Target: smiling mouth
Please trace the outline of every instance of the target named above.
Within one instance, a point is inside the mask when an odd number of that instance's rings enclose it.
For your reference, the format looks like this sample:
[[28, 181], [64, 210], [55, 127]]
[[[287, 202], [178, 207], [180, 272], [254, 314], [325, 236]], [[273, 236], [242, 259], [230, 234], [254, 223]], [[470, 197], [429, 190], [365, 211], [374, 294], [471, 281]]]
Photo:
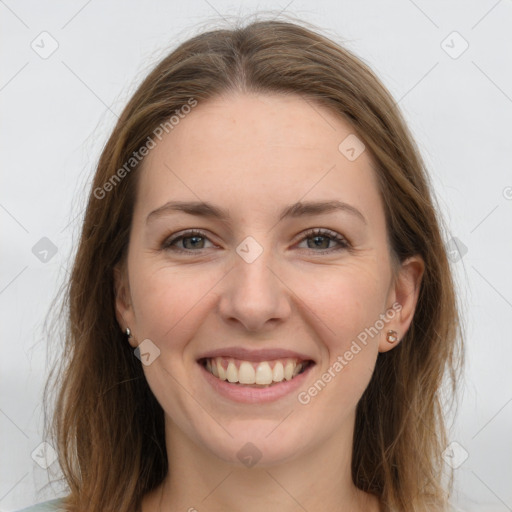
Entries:
[[255, 362], [223, 357], [216, 357], [212, 358], [201, 358], [197, 362], [204, 367], [207, 371], [220, 380], [224, 380], [236, 385], [257, 388], [263, 388], [270, 387], [285, 381], [289, 381], [306, 370], [306, 369], [315, 364], [313, 360], [300, 360], [295, 358], [275, 359], [277, 360]]

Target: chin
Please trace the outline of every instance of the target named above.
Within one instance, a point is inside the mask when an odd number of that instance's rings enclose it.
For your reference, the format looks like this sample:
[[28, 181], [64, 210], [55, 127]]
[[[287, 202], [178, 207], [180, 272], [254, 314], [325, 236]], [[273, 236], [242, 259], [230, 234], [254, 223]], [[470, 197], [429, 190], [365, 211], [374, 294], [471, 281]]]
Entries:
[[[305, 445], [304, 434], [300, 434], [296, 429], [285, 429], [282, 425], [278, 426], [282, 418], [277, 421], [261, 420], [242, 421], [231, 423], [227, 429], [233, 437], [230, 437], [227, 433], [214, 441], [211, 431], [205, 432], [203, 438], [204, 445], [217, 457], [227, 463], [249, 468], [256, 467], [261, 468], [275, 466], [297, 458], [304, 449]], [[296, 449], [300, 446], [301, 450]]]

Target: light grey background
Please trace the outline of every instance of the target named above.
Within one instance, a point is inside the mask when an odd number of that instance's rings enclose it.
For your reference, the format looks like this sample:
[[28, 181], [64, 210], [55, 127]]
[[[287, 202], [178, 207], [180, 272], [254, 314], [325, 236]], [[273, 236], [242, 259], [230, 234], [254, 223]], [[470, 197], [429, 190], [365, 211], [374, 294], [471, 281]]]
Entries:
[[[0, 220], [2, 229], [0, 291], [2, 338], [0, 409], [0, 510], [9, 511], [59, 494], [59, 486], [42, 487], [47, 483], [46, 472], [30, 456], [42, 441], [41, 395], [47, 371], [43, 321], [59, 284], [65, 277], [80, 224], [85, 195], [100, 152], [125, 103], [150, 68], [174, 46], [197, 32], [203, 22], [229, 15], [247, 14], [261, 9], [284, 10], [321, 27], [367, 62], [393, 94], [407, 119], [431, 173], [440, 205], [449, 227], [447, 241], [456, 236], [462, 255], [453, 259], [467, 331], [467, 369], [459, 413], [450, 437], [455, 443], [455, 458], [468, 457], [456, 470], [456, 505], [467, 511], [512, 511], [512, 389], [511, 362], [512, 278], [509, 265], [512, 260], [512, 177], [511, 166], [512, 76], [511, 62], [512, 4], [511, 0], [467, 1], [292, 1], [235, 3], [224, 0], [174, 2], [90, 1], [49, 2], [0, 0], [1, 73], [0, 82], [2, 186], [0, 190]], [[31, 249], [45, 236], [58, 248], [55, 255], [40, 253], [38, 258]], [[49, 58], [42, 58], [30, 45], [42, 52], [50, 50], [53, 38], [59, 46]]]

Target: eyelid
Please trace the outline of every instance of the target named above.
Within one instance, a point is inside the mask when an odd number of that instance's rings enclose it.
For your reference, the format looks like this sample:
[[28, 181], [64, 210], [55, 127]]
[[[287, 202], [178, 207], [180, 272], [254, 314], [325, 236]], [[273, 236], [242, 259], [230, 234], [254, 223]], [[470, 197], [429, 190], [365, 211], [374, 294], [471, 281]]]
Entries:
[[[215, 245], [210, 239], [209, 235], [205, 232], [200, 229], [193, 228], [174, 233], [164, 238], [163, 242], [161, 244], [161, 249], [170, 250], [172, 244], [182, 239], [195, 236], [199, 236], [210, 241], [211, 243]], [[196, 251], [186, 249], [174, 248], [173, 251], [187, 253], [195, 252], [199, 252], [204, 249], [199, 249]]]
[[[335, 231], [325, 228], [311, 228], [299, 234], [300, 238], [294, 243], [297, 244], [314, 236], [326, 237], [337, 243], [339, 247], [319, 250], [309, 249], [305, 249], [313, 252], [322, 254], [344, 250], [352, 250], [352, 245], [346, 237]], [[172, 244], [186, 238], [198, 236], [209, 241], [214, 245], [216, 244], [211, 241], [209, 235], [203, 230], [195, 228], [181, 231], [166, 237], [160, 245], [162, 250], [171, 250]], [[188, 249], [183, 249], [175, 247], [171, 251], [185, 253], [200, 252], [208, 248], [201, 248], [196, 250]]]
[[338, 247], [329, 248], [317, 251], [312, 250], [314, 252], [322, 254], [322, 253], [333, 252], [344, 250], [351, 250], [352, 246], [351, 242], [343, 235], [337, 232], [327, 228], [311, 228], [300, 234], [299, 242], [303, 241], [314, 236], [318, 236], [325, 237], [329, 238], [337, 243]]

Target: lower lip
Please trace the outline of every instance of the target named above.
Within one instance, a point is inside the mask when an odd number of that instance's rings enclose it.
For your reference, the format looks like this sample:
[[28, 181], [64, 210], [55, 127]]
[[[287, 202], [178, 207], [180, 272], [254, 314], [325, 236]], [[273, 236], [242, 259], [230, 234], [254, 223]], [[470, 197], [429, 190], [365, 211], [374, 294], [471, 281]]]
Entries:
[[220, 379], [211, 374], [201, 363], [198, 363], [205, 378], [219, 394], [236, 402], [245, 403], [263, 403], [275, 401], [295, 391], [303, 384], [314, 364], [310, 364], [305, 371], [288, 381], [284, 380], [266, 388], [254, 388], [231, 383]]

